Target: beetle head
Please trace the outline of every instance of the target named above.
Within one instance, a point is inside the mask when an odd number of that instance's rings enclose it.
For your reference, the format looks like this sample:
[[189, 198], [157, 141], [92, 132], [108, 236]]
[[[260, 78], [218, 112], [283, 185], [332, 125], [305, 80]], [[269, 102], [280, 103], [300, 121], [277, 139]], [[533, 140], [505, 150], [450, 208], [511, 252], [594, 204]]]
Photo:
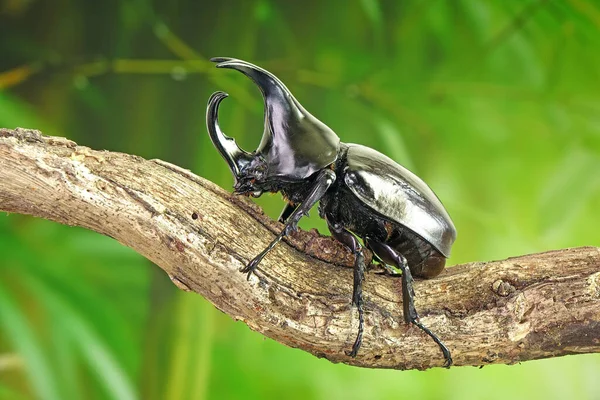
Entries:
[[277, 180], [290, 181], [300, 181], [331, 164], [336, 160], [339, 149], [339, 138], [332, 130], [305, 110], [280, 80], [269, 72], [245, 61], [228, 58], [212, 58], [219, 68], [230, 68], [240, 71], [252, 80], [260, 89], [264, 99], [265, 109], [265, 126], [260, 144], [256, 151], [249, 153], [242, 150], [236, 145], [234, 139], [228, 137], [221, 132], [218, 123], [218, 109], [220, 102], [228, 95], [222, 92], [216, 92], [210, 98], [207, 110], [207, 126], [212, 142], [227, 162], [236, 180], [235, 187], [237, 193], [253, 193], [259, 195], [260, 191], [269, 190], [269, 181]]

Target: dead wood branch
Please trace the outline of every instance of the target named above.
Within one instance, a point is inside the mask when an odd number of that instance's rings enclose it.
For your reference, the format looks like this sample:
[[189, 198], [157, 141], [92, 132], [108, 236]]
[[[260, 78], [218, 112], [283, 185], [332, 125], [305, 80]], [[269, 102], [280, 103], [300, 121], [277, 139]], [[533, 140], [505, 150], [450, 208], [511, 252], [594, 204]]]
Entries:
[[[221, 310], [255, 330], [286, 345], [299, 348], [332, 361], [367, 367], [404, 369], [440, 366], [444, 361], [437, 345], [418, 329], [404, 325], [402, 318], [400, 280], [369, 273], [364, 287], [366, 318], [366, 329], [362, 348], [357, 358], [350, 358], [343, 353], [352, 346], [358, 324], [356, 311], [350, 307], [352, 276], [352, 256], [337, 242], [312, 232], [299, 232], [286, 244], [282, 244], [261, 263], [257, 276], [248, 281], [238, 270], [269, 243], [282, 226], [270, 220], [246, 199], [235, 197], [211, 183], [173, 165], [156, 160], [148, 161], [136, 156], [88, 149], [63, 138], [42, 136], [37, 130], [0, 130], [0, 210], [36, 216], [69, 225], [84, 227], [112, 237], [155, 263], [167, 273], [178, 287], [201, 294]], [[416, 282], [416, 304], [424, 323], [440, 336], [451, 350], [456, 365], [483, 365], [491, 363], [507, 363], [577, 353], [600, 352], [600, 248], [584, 247], [524, 256], [500, 261], [471, 263], [452, 267], [436, 279]]]

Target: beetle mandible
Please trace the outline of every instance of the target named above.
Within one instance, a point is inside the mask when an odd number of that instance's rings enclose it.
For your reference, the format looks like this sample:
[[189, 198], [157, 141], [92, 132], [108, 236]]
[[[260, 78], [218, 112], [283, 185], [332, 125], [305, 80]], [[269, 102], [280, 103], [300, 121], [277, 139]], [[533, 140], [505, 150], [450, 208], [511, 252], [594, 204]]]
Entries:
[[432, 279], [443, 270], [457, 233], [452, 220], [435, 194], [420, 178], [388, 157], [370, 148], [356, 144], [343, 143], [331, 129], [306, 111], [280, 80], [268, 71], [244, 61], [231, 58], [212, 58], [217, 67], [238, 70], [251, 79], [259, 88], [263, 95], [265, 107], [265, 126], [262, 139], [256, 151], [250, 153], [239, 148], [233, 139], [223, 134], [218, 123], [218, 107], [227, 94], [219, 90], [210, 97], [207, 108], [207, 127], [211, 140], [233, 173], [235, 193], [257, 197], [266, 192], [281, 192], [287, 202], [278, 220], [286, 225], [282, 232], [242, 270], [249, 278], [260, 262], [279, 241], [297, 229], [298, 222], [319, 201], [319, 216], [325, 219], [333, 237], [347, 246], [355, 255], [352, 303], [359, 311], [358, 333], [349, 356], [355, 357], [361, 345], [364, 325], [362, 286], [366, 267], [363, 252], [363, 245], [370, 249], [383, 266], [393, 266], [401, 271], [404, 321], [417, 326], [432, 338], [442, 351], [447, 368], [452, 364], [450, 351], [435, 334], [420, 322], [414, 303], [413, 276]]

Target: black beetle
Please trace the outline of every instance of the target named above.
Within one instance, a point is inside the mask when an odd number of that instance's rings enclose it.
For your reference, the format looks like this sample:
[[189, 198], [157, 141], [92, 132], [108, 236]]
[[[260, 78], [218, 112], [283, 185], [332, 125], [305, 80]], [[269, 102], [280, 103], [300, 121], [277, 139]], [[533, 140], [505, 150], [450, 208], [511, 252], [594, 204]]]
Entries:
[[235, 193], [257, 197], [266, 192], [281, 192], [287, 201], [279, 219], [285, 226], [282, 232], [242, 270], [249, 277], [266, 254], [284, 237], [297, 229], [298, 222], [319, 201], [319, 215], [326, 220], [333, 237], [345, 244], [355, 255], [354, 277], [352, 302], [359, 310], [359, 329], [354, 345], [348, 355], [355, 357], [361, 345], [364, 325], [362, 287], [366, 267], [362, 247], [357, 240], [358, 236], [384, 267], [391, 265], [402, 271], [402, 288], [404, 320], [417, 326], [430, 336], [439, 346], [445, 358], [445, 367], [453, 364], [450, 352], [437, 336], [421, 323], [414, 305], [413, 276], [431, 279], [442, 271], [456, 236], [456, 230], [450, 217], [432, 190], [418, 177], [383, 154], [362, 145], [342, 143], [332, 130], [305, 110], [280, 80], [268, 71], [244, 61], [230, 58], [212, 58], [219, 68], [230, 68], [240, 71], [252, 80], [261, 90], [265, 105], [265, 129], [258, 149], [250, 153], [239, 148], [233, 139], [223, 134], [218, 123], [218, 106], [228, 94], [216, 91], [210, 98], [207, 108], [207, 127], [211, 140], [229, 166], [235, 178]]

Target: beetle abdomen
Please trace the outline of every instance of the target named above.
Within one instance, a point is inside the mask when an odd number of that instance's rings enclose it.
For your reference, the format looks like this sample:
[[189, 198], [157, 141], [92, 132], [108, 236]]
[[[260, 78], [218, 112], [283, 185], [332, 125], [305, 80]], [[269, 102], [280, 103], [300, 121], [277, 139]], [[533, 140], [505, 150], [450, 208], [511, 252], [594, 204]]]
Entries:
[[327, 196], [321, 200], [321, 214], [331, 223], [339, 223], [363, 240], [368, 237], [389, 245], [405, 257], [413, 275], [422, 278], [432, 278], [438, 275], [445, 267], [446, 259], [438, 250], [427, 241], [406, 227], [382, 215], [365, 204], [341, 182], [335, 195]]
[[456, 237], [456, 232], [453, 223], [445, 209], [433, 191], [417, 176], [388, 157], [372, 149], [361, 145], [351, 144], [346, 144], [347, 150], [345, 161], [344, 181], [346, 186], [366, 205], [379, 214], [394, 222], [407, 227], [431, 244], [447, 258], [450, 254], [450, 249]]
[[402, 226], [396, 225], [391, 235], [385, 242], [406, 258], [411, 271], [414, 276], [428, 279], [439, 275], [445, 267], [446, 259], [436, 248], [413, 232]]

